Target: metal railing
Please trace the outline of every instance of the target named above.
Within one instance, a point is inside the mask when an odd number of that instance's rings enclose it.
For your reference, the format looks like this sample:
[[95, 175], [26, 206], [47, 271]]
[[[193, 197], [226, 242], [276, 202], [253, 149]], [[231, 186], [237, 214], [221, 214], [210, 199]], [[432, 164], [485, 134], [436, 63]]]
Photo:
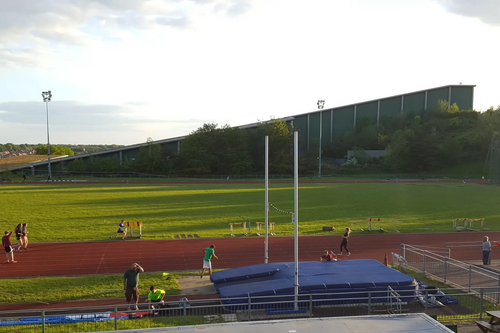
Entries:
[[492, 290], [481, 288], [470, 293], [455, 289], [443, 290], [450, 299], [456, 299], [459, 304], [442, 304], [439, 297], [427, 290], [410, 294], [406, 291], [395, 290], [390, 287], [386, 290], [328, 294], [300, 294], [296, 305], [293, 295], [287, 296], [237, 298], [171, 302], [152, 310], [147, 310], [147, 304], [140, 304], [141, 311], [125, 311], [126, 306], [122, 305], [63, 309], [55, 309], [24, 311], [0, 311], [0, 332], [20, 331], [25, 332], [92, 332], [137, 329], [174, 326], [281, 319], [373, 315], [380, 314], [421, 313], [436, 316], [438, 320], [444, 323], [452, 321], [473, 321], [486, 316], [485, 311], [494, 309], [496, 305], [483, 295], [498, 294], [498, 290]]
[[469, 292], [476, 291], [481, 288], [492, 292], [492, 295], [487, 294], [483, 295], [496, 304], [500, 303], [500, 298], [498, 292], [500, 289], [500, 273], [494, 270], [481, 267], [458, 260], [456, 260], [450, 257], [450, 249], [442, 250], [418, 247], [406, 244], [401, 244], [401, 255], [393, 254], [392, 256], [393, 264], [422, 273], [444, 283]]

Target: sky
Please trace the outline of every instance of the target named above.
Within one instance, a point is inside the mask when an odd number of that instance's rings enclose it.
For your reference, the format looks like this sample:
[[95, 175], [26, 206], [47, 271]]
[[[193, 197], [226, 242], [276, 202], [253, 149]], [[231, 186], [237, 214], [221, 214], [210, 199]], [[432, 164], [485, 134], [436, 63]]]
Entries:
[[[171, 0], [15, 0], [0, 0], [0, 143], [47, 143], [47, 105], [51, 144], [133, 144], [187, 135], [206, 123], [235, 126], [315, 111], [317, 99], [325, 99], [325, 109], [430, 88], [459, 83], [475, 85], [474, 109], [481, 111], [500, 104], [500, 0]], [[51, 103], [43, 103], [41, 92], [52, 91]]]

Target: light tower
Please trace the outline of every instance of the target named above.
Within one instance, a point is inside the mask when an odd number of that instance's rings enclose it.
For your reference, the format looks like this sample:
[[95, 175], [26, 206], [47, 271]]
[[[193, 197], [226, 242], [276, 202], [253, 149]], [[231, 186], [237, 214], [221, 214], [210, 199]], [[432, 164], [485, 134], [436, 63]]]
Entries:
[[50, 154], [50, 148], [49, 129], [49, 113], [48, 104], [51, 100], [52, 95], [50, 90], [46, 92], [42, 92], [43, 101], [46, 103], [46, 107], [47, 125], [47, 135], [48, 161], [48, 180], [51, 180], [51, 173]]
[[318, 174], [318, 178], [321, 178], [321, 174], [322, 156], [322, 109], [324, 108], [325, 100], [318, 100], [317, 105], [318, 109], [320, 110], [319, 113], [320, 118], [319, 123], [319, 155], [318, 159], [319, 161]]

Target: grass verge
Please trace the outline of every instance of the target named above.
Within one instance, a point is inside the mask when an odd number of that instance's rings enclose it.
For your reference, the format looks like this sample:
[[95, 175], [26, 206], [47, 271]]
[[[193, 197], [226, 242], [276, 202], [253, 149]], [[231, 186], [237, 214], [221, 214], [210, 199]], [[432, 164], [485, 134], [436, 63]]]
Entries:
[[[0, 201], [2, 205], [2, 213], [0, 217], [0, 230], [13, 230], [18, 223], [28, 223], [30, 242], [80, 241], [107, 240], [108, 236], [114, 234], [121, 219], [144, 222], [143, 239], [165, 239], [188, 235], [202, 237], [230, 237], [229, 223], [252, 221], [255, 235], [255, 222], [264, 222], [264, 186], [260, 184], [190, 184], [108, 185], [104, 184], [84, 185], [65, 184], [57, 185], [5, 184], [0, 186]], [[484, 218], [489, 230], [500, 230], [500, 212], [497, 208], [497, 199], [500, 195], [500, 187], [471, 184], [404, 183], [370, 184], [312, 184], [301, 184], [299, 191], [299, 233], [303, 235], [323, 234], [322, 225], [334, 226], [336, 230], [342, 230], [353, 221], [364, 221], [368, 218], [378, 218], [401, 223], [385, 223], [379, 226], [390, 232], [412, 233], [453, 231], [452, 222], [454, 218]], [[293, 184], [270, 183], [269, 202], [278, 209], [270, 208], [269, 221], [276, 223], [275, 235], [293, 235], [293, 226], [290, 213], [294, 208]], [[355, 224], [355, 232], [367, 227], [366, 223]], [[242, 229], [235, 232], [243, 233]]]
[[[0, 290], [0, 303], [26, 303], [49, 302], [58, 302], [80, 300], [90, 300], [120, 298], [124, 298], [123, 283], [123, 274], [110, 274], [106, 275], [90, 275], [70, 277], [45, 277], [14, 279], [2, 279], [2, 290]], [[162, 289], [166, 291], [166, 295], [178, 295], [180, 291], [177, 277], [184, 275], [189, 275], [192, 273], [170, 273], [171, 280], [167, 280], [162, 276], [162, 272], [146, 272], [140, 274], [140, 291], [143, 296], [148, 294], [150, 285], [155, 285], [158, 289]]]

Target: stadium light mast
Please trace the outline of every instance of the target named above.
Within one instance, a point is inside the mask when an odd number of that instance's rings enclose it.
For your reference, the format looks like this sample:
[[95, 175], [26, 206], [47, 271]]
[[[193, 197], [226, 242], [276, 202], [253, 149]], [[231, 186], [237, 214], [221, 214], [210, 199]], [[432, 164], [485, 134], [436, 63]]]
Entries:
[[50, 90], [46, 92], [42, 92], [43, 101], [46, 103], [46, 107], [47, 125], [47, 135], [48, 161], [48, 180], [51, 180], [51, 173], [50, 154], [50, 148], [49, 129], [49, 113], [48, 104], [51, 100], [52, 95]]
[[322, 177], [321, 173], [322, 159], [322, 109], [324, 108], [325, 100], [318, 100], [317, 105], [320, 114], [319, 127], [319, 154], [318, 161], [319, 159], [318, 174], [318, 178]]

